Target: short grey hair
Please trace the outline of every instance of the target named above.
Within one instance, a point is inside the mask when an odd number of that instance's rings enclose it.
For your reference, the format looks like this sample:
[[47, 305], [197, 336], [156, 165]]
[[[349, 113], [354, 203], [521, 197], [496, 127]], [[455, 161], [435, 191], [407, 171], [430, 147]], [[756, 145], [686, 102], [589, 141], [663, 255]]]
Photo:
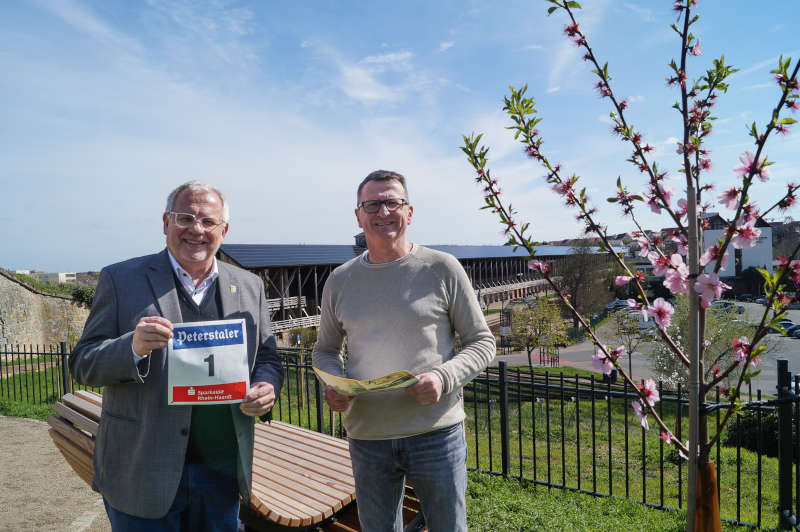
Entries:
[[403, 189], [406, 201], [408, 198], [408, 192], [405, 177], [401, 174], [396, 172], [384, 170], [377, 170], [372, 172], [367, 176], [364, 179], [360, 184], [357, 190], [357, 205], [360, 200], [360, 195], [364, 186], [371, 181], [389, 181], [394, 180], [399, 182]]
[[183, 191], [187, 190], [196, 191], [202, 191], [214, 193], [219, 197], [222, 204], [223, 214], [223, 220], [228, 223], [229, 219], [229, 205], [222, 193], [215, 187], [211, 185], [197, 181], [189, 181], [180, 185], [171, 191], [167, 198], [166, 204], [165, 213], [171, 212], [174, 206], [175, 201]]

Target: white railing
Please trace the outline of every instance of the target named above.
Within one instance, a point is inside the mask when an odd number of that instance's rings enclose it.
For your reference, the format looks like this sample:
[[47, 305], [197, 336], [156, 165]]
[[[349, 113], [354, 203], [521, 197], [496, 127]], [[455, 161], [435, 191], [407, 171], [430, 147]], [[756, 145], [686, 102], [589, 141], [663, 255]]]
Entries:
[[305, 327], [315, 327], [319, 326], [320, 320], [320, 315], [315, 315], [313, 316], [305, 316], [298, 318], [294, 318], [285, 320], [273, 321], [272, 326], [273, 333], [282, 332], [282, 331]]
[[[292, 297], [278, 298], [271, 299], [267, 299], [267, 306], [269, 311], [273, 311], [281, 309], [281, 301], [283, 301], [283, 308], [298, 308], [298, 299], [297, 295]], [[305, 308], [306, 304], [306, 298], [304, 295], [300, 300], [300, 306]]]

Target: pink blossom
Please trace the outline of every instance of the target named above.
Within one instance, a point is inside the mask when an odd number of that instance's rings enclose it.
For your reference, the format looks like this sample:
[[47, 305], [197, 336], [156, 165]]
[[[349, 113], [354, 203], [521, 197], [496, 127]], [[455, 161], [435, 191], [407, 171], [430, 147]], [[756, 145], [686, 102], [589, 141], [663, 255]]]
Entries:
[[703, 308], [708, 308], [713, 299], [721, 297], [723, 290], [732, 288], [721, 281], [717, 273], [704, 273], [699, 275], [694, 285], [695, 290], [701, 298], [700, 303]]
[[610, 375], [615, 368], [614, 364], [611, 358], [609, 358], [601, 349], [597, 349], [596, 353], [592, 358], [593, 368], [598, 371], [606, 375]]
[[681, 218], [682, 218], [686, 216], [688, 212], [688, 204], [685, 198], [680, 198], [677, 203], [678, 209], [675, 213]]
[[689, 289], [688, 270], [688, 266], [684, 264], [681, 256], [677, 253], [671, 255], [669, 264], [673, 267], [665, 272], [665, 279], [662, 284], [674, 294], [683, 294], [688, 293]]
[[736, 210], [738, 206], [739, 190], [735, 186], [731, 186], [720, 194], [718, 196], [718, 201], [729, 209]]
[[552, 272], [549, 264], [543, 261], [532, 260], [528, 263], [529, 269], [537, 271], [544, 275], [548, 275]]
[[561, 195], [564, 195], [568, 193], [572, 187], [572, 181], [562, 181], [553, 185], [552, 189]]
[[756, 245], [761, 233], [760, 229], [754, 227], [754, 222], [746, 223], [736, 228], [735, 234], [731, 240], [732, 247], [739, 249], [750, 248]]
[[702, 53], [702, 49], [700, 44], [700, 40], [698, 39], [696, 43], [689, 49], [689, 53], [694, 56], [700, 56]]
[[673, 234], [671, 238], [672, 241], [677, 243], [677, 253], [685, 257], [688, 253], [688, 240], [686, 235], [682, 233], [678, 233], [677, 235]]
[[[719, 258], [720, 247], [716, 245], [713, 245], [706, 249], [706, 250], [700, 258], [699, 260], [700, 266], [705, 266], [713, 261]], [[726, 251], [722, 258], [721, 262], [721, 266], [723, 269], [727, 268], [728, 261], [729, 255], [727, 251]]]
[[668, 443], [672, 440], [673, 436], [671, 432], [667, 431], [662, 431], [661, 434], [661, 440], [666, 443]]
[[661, 208], [658, 202], [658, 197], [655, 195], [647, 196], [648, 200], [647, 202], [652, 212], [656, 214], [661, 214]]
[[616, 276], [615, 281], [616, 286], [623, 286], [627, 284], [632, 280], [632, 276]]
[[657, 276], [664, 275], [669, 265], [669, 262], [667, 258], [655, 252], [650, 252], [647, 256], [648, 259], [653, 266], [653, 273]]
[[642, 385], [639, 388], [640, 393], [646, 403], [653, 407], [660, 399], [660, 398], [655, 381], [651, 378], [644, 381]]
[[634, 412], [636, 416], [640, 421], [642, 426], [645, 430], [649, 430], [649, 424], [647, 420], [647, 412], [640, 400], [634, 400], [632, 404]]
[[767, 168], [763, 166], [765, 161], [765, 156], [761, 155], [754, 167], [755, 157], [751, 151], [747, 151], [739, 156], [741, 164], [733, 168], [733, 173], [739, 177], [744, 178], [752, 171], [757, 175], [761, 181], [765, 182], [770, 178], [770, 174]]
[[750, 344], [748, 338], [745, 336], [741, 336], [743, 337], [733, 339], [732, 344], [734, 359], [737, 363], [742, 363], [746, 362], [749, 354], [750, 348]]
[[627, 299], [627, 303], [629, 307], [635, 311], [640, 312], [644, 321], [648, 321], [648, 313], [646, 309], [643, 304], [637, 302], [633, 299]]
[[759, 214], [758, 209], [752, 204], [748, 204], [743, 207], [744, 217], [744, 224], [754, 224], [758, 220]]
[[646, 257], [650, 251], [650, 241], [646, 238], [641, 238], [636, 240], [640, 246], [638, 253], [638, 255], [642, 257]]
[[659, 183], [658, 188], [660, 193], [662, 194], [664, 203], [665, 205], [669, 205], [674, 191], [671, 187], [665, 187], [660, 184]]
[[663, 329], [669, 326], [674, 313], [674, 309], [672, 305], [661, 297], [654, 300], [653, 304], [649, 307], [648, 312], [658, 326]]

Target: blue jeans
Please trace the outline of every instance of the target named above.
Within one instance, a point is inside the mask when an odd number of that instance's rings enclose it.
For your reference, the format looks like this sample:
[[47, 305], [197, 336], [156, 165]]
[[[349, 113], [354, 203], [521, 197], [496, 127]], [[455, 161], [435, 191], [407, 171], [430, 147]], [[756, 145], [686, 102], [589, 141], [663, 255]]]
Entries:
[[104, 499], [105, 506], [113, 532], [180, 532], [184, 531], [199, 532], [236, 532], [238, 528], [239, 498], [239, 490], [236, 477], [224, 474], [202, 464], [192, 464], [186, 463], [184, 468], [180, 483], [174, 500], [167, 514], [159, 519], [147, 519], [129, 515], [114, 508]]
[[387, 440], [361, 440], [350, 438], [349, 444], [356, 489], [356, 498], [360, 523], [364, 532], [402, 532], [402, 504], [406, 480], [412, 486], [420, 501], [423, 514], [430, 532], [458, 532], [467, 530], [465, 497], [466, 485], [466, 462], [467, 452], [462, 425], [458, 424], [449, 427], [410, 437]]

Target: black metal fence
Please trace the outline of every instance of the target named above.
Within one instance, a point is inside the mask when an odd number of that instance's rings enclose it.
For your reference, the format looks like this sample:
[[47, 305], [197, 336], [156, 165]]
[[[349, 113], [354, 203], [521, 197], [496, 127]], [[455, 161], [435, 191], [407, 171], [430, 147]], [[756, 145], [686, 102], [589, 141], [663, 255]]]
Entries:
[[[508, 369], [502, 361], [498, 368], [489, 369], [463, 389], [470, 469], [541, 485], [599, 496], [631, 499], [652, 507], [667, 509], [683, 508], [688, 476], [685, 460], [660, 438], [658, 426], [645, 430], [633, 413], [632, 402], [638, 395], [626, 385], [561, 373], [531, 373], [527, 367]], [[755, 527], [796, 528], [800, 508], [800, 378], [793, 380], [785, 360], [778, 360], [779, 375], [776, 392], [766, 399], [760, 390], [747, 389], [742, 401], [742, 414], [730, 424], [712, 451], [722, 517], [729, 522]], [[0, 399], [37, 403], [53, 403], [67, 390], [82, 388], [71, 380], [65, 362], [68, 350], [66, 345], [41, 347], [6, 346], [0, 353]], [[344, 438], [345, 434], [341, 415], [330, 410], [324, 402], [323, 391], [311, 368], [308, 350], [280, 349], [286, 376], [284, 388], [273, 411], [274, 418]], [[688, 436], [688, 396], [680, 386], [671, 391], [659, 384], [661, 399], [657, 407], [662, 418], [680, 440]], [[727, 401], [718, 389], [713, 401], [706, 403], [710, 429], [719, 429]]]

